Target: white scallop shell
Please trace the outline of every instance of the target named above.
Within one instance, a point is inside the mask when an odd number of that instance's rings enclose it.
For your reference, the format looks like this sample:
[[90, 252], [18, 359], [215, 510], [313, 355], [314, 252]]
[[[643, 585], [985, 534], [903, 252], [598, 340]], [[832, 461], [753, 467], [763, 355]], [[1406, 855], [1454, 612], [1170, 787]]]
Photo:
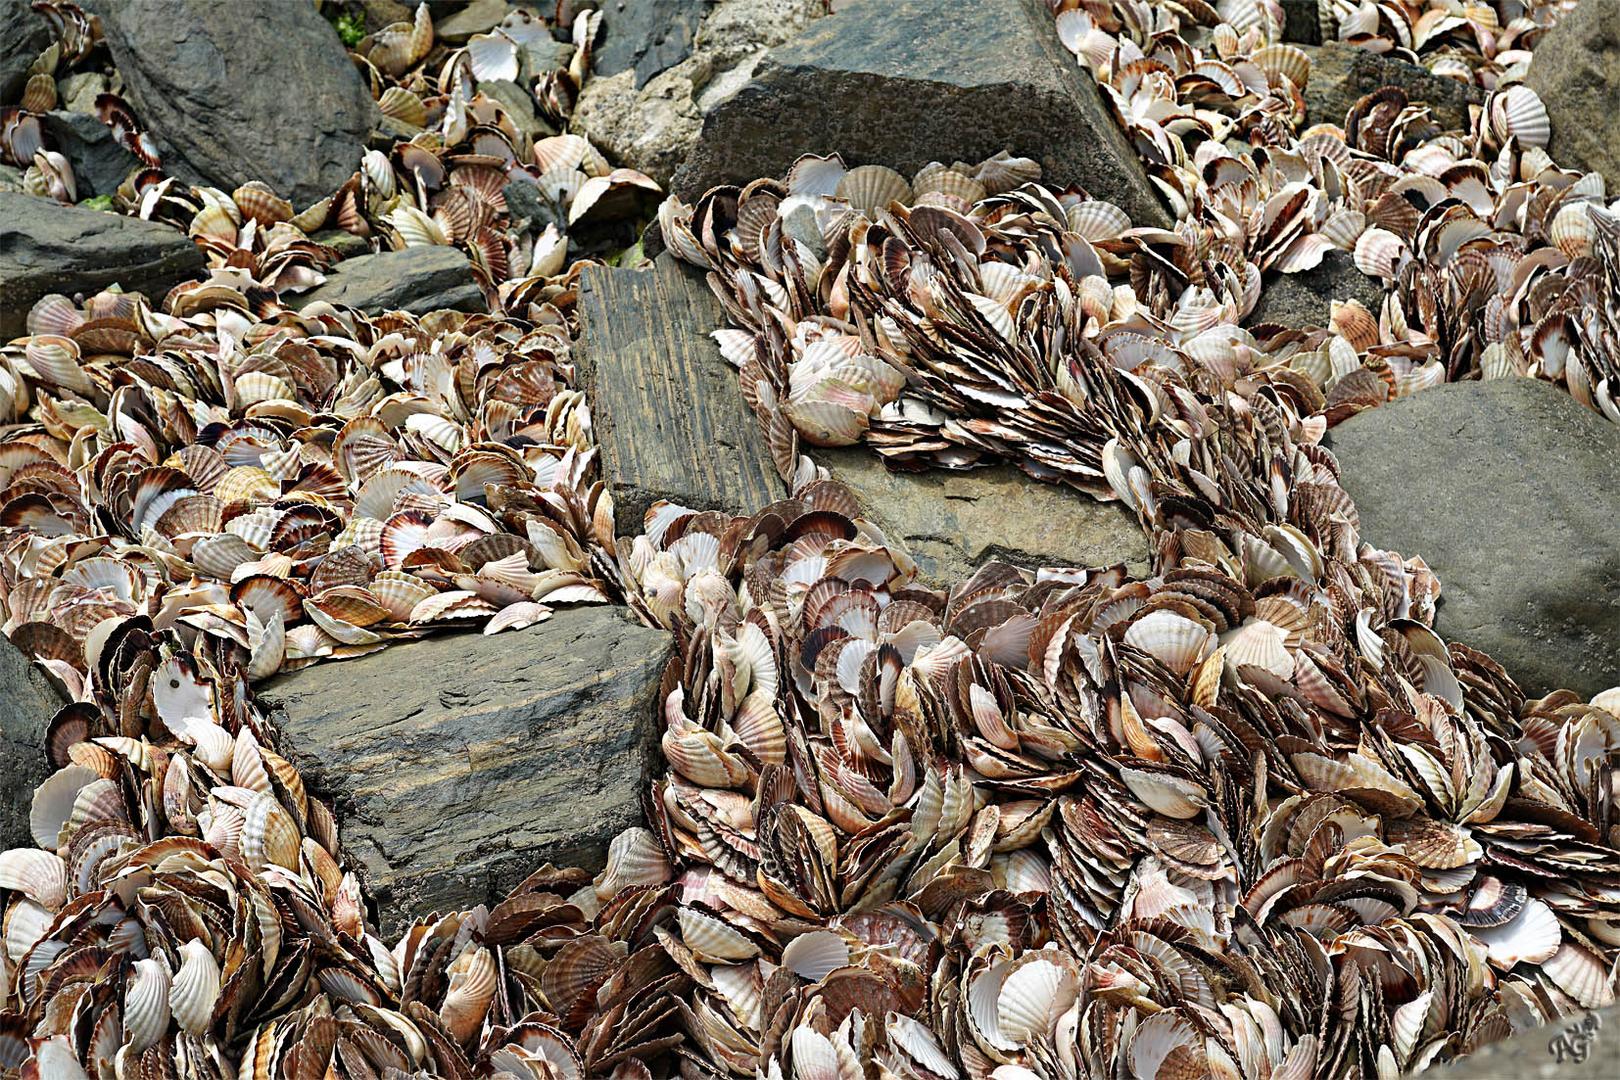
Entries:
[[181, 965], [174, 975], [169, 990], [169, 1008], [176, 1023], [182, 1030], [194, 1035], [202, 1035], [207, 1029], [219, 999], [221, 983], [221, 970], [211, 951], [200, 939], [194, 938], [179, 948], [182, 959]]

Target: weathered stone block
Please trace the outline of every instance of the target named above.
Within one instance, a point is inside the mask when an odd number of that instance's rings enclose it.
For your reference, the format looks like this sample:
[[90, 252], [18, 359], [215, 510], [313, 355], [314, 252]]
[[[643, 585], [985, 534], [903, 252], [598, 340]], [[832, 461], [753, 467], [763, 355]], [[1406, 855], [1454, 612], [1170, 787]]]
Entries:
[[141, 291], [157, 305], [171, 286], [200, 272], [205, 266], [205, 257], [184, 234], [169, 226], [100, 211], [60, 205], [50, 200], [12, 192], [0, 192], [0, 220], [7, 227], [0, 253], [0, 336], [8, 338], [26, 333], [26, 314], [39, 298], [51, 293], [93, 293], [116, 282], [127, 291]]
[[657, 259], [651, 272], [589, 267], [581, 277], [579, 353], [591, 391], [593, 414], [605, 471], [612, 485], [618, 533], [639, 534], [646, 509], [661, 497], [695, 509], [748, 513], [785, 496], [785, 489], [773, 466], [757, 424], [739, 392], [736, 373], [724, 361], [709, 333], [725, 325], [722, 309], [697, 272], [666, 254]]
[[136, 113], [168, 148], [164, 161], [167, 170], [190, 181], [205, 180], [228, 191], [249, 180], [261, 180], [301, 208], [333, 191], [357, 169], [377, 109], [333, 28], [310, 3], [221, 3], [216, 0], [92, 0], [86, 5], [100, 16], [107, 43]]
[[672, 181], [675, 192], [690, 200], [712, 185], [780, 175], [802, 154], [839, 152], [849, 164], [880, 163], [910, 174], [931, 160], [976, 162], [1003, 150], [1040, 160], [1045, 181], [1060, 185], [1077, 183], [1128, 211], [1137, 225], [1169, 225], [1169, 219], [1136, 154], [1095, 83], [1060, 42], [1050, 11], [1040, 0], [856, 0], [764, 57], [753, 81], [706, 116], [700, 141]]
[[1435, 628], [1442, 636], [1488, 652], [1533, 697], [1564, 686], [1588, 697], [1620, 681], [1620, 485], [1620, 428], [1575, 402], [1560, 388], [1527, 377], [1443, 385], [1358, 414], [1329, 432], [1328, 444], [1342, 465], [1342, 484], [1357, 504], [1363, 538], [1376, 545], [1423, 557], [1443, 583]]
[[535, 628], [490, 636], [457, 634], [399, 646], [358, 660], [318, 665], [277, 679], [262, 688], [283, 750], [296, 763], [317, 796], [333, 801], [343, 848], [364, 875], [387, 938], [417, 914], [494, 902], [544, 862], [600, 868], [611, 836], [641, 820], [641, 793], [660, 763], [657, 688], [672, 648], [669, 634], [630, 623], [619, 609], [599, 607], [562, 611]]
[[44, 673], [4, 636], [0, 633], [0, 774], [5, 780], [0, 786], [0, 849], [34, 845], [28, 820], [34, 788], [52, 772], [44, 751], [47, 724], [65, 702]]
[[460, 250], [446, 246], [426, 246], [359, 256], [342, 261], [326, 271], [326, 282], [304, 293], [285, 297], [287, 304], [297, 310], [317, 301], [350, 306], [373, 314], [396, 309], [419, 315], [442, 308], [471, 312], [487, 311], [484, 294], [473, 279], [470, 262]]
[[1445, 129], [1462, 129], [1465, 133], [1469, 126], [1469, 105], [1483, 100], [1479, 88], [1454, 78], [1434, 75], [1428, 69], [1388, 55], [1375, 53], [1354, 45], [1335, 41], [1316, 46], [1302, 46], [1311, 57], [1311, 69], [1304, 93], [1308, 124], [1324, 123], [1342, 126], [1349, 109], [1362, 97], [1386, 86], [1394, 86], [1404, 91], [1412, 102], [1427, 102], [1437, 122]]

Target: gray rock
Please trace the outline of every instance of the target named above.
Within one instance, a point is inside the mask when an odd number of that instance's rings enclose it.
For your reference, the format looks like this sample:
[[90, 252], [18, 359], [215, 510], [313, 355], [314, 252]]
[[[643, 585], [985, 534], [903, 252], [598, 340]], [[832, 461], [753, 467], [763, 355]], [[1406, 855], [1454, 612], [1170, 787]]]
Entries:
[[1560, 165], [1598, 171], [1608, 180], [1611, 190], [1620, 185], [1620, 118], [1616, 109], [1620, 93], [1620, 11], [1604, 0], [1585, 0], [1537, 41], [1525, 84], [1539, 94], [1547, 108], [1553, 133], [1549, 151]]
[[1319, 0], [1281, 0], [1284, 17], [1282, 40], [1302, 44], [1320, 44], [1323, 40]]
[[361, 0], [365, 31], [372, 34], [396, 22], [410, 22], [414, 14], [414, 7], [396, 0]]
[[26, 82], [27, 71], [43, 50], [48, 47], [52, 39], [46, 19], [31, 9], [31, 0], [0, 0], [0, 104], [14, 104], [18, 99]]
[[77, 73], [58, 80], [59, 108], [65, 111], [96, 115], [95, 101], [99, 95], [109, 90], [110, 82], [107, 77], [97, 71]]
[[460, 43], [475, 34], [486, 32], [498, 25], [508, 12], [507, 0], [473, 0], [460, 10], [442, 19], [435, 16], [435, 38]]
[[27, 312], [39, 298], [52, 293], [93, 293], [115, 283], [127, 291], [141, 291], [156, 304], [175, 283], [193, 277], [205, 267], [205, 257], [184, 234], [169, 226], [99, 211], [67, 206], [20, 193], [0, 192], [0, 221], [6, 225], [6, 242], [0, 250], [0, 327], [0, 339], [25, 334]]
[[261, 180], [301, 207], [331, 193], [355, 171], [377, 110], [332, 26], [308, 2], [237, 4], [209, 0], [92, 0], [90, 6], [100, 16], [108, 45], [136, 113], [168, 146], [164, 167], [191, 182], [202, 180], [229, 191], [247, 180]]
[[371, 254], [370, 244], [366, 239], [340, 229], [326, 229], [315, 233], [309, 238], [316, 242], [335, 249], [344, 260]]
[[606, 475], [610, 478], [618, 534], [639, 534], [646, 509], [661, 498], [699, 510], [750, 513], [786, 495], [755, 420], [739, 392], [736, 374], [718, 353], [709, 333], [725, 325], [723, 312], [698, 272], [665, 253], [648, 272], [590, 266], [581, 277], [577, 353], [591, 391], [593, 417]]
[[379, 921], [389, 941], [416, 914], [492, 903], [543, 863], [601, 868], [610, 838], [641, 820], [640, 796], [659, 762], [658, 685], [673, 648], [668, 633], [631, 624], [617, 608], [563, 610], [539, 626], [489, 637], [462, 633], [404, 645], [354, 661], [322, 664], [273, 680], [262, 688], [282, 749], [301, 770], [314, 795], [330, 801], [341, 827], [340, 841], [379, 906]]
[[610, 75], [627, 70], [635, 71], [634, 87], [639, 90], [653, 77], [690, 56], [698, 27], [713, 0], [606, 0], [601, 6], [603, 26], [601, 47], [592, 55], [592, 67], [597, 74]]
[[0, 849], [33, 845], [28, 819], [34, 788], [52, 772], [45, 753], [45, 738], [49, 722], [65, 701], [42, 671], [0, 633], [0, 773], [5, 779], [0, 788]]
[[1383, 289], [1380, 283], [1359, 271], [1348, 251], [1333, 250], [1327, 253], [1318, 268], [1291, 274], [1266, 274], [1259, 301], [1244, 323], [1249, 326], [1271, 323], [1297, 329], [1328, 326], [1332, 301], [1358, 300], [1376, 316], [1382, 303]]
[[704, 113], [731, 97], [750, 79], [766, 51], [793, 38], [815, 19], [827, 13], [825, 0], [712, 0], [691, 44], [691, 55], [645, 79], [639, 67], [629, 66], [610, 74], [614, 64], [601, 65], [602, 49], [612, 49], [615, 33], [609, 24], [602, 48], [596, 52], [596, 74], [584, 84], [570, 123], [576, 131], [586, 135], [614, 161], [643, 172], [665, 185], [699, 138]]
[[1436, 121], [1445, 129], [1469, 129], [1469, 104], [1482, 101], [1482, 93], [1477, 87], [1449, 77], [1433, 75], [1428, 69], [1388, 55], [1377, 54], [1354, 45], [1335, 41], [1316, 46], [1303, 46], [1311, 59], [1311, 71], [1304, 92], [1308, 124], [1324, 123], [1342, 126], [1348, 111], [1361, 97], [1390, 85], [1403, 90], [1411, 101], [1428, 103]]
[[1519, 1033], [1455, 1062], [1422, 1073], [1435, 1080], [1610, 1080], [1620, 1074], [1620, 1005], [1569, 1016], [1563, 1021]]
[[471, 312], [487, 311], [484, 294], [473, 279], [470, 261], [460, 250], [446, 246], [426, 246], [359, 256], [342, 261], [326, 271], [326, 283], [283, 300], [296, 310], [318, 301], [353, 307], [372, 314], [392, 310], [404, 310], [418, 315], [445, 308]]
[[671, 183], [676, 193], [690, 200], [712, 185], [780, 175], [802, 154], [840, 152], [848, 163], [881, 163], [910, 174], [931, 160], [976, 162], [1003, 150], [1037, 159], [1049, 184], [1082, 184], [1093, 196], [1120, 204], [1139, 225], [1169, 225], [1169, 217], [1129, 141], [1090, 76], [1062, 45], [1047, 5], [1039, 0], [978, 0], [972, 4], [921, 0], [856, 0], [764, 57], [752, 82], [705, 116], [700, 140]]
[[1100, 503], [1082, 494], [1037, 481], [1006, 465], [966, 472], [929, 471], [922, 473], [892, 473], [871, 450], [858, 446], [812, 452], [813, 459], [855, 492], [865, 514], [908, 551], [928, 584], [942, 588], [969, 578], [974, 569], [993, 558], [1027, 567], [1125, 565], [1135, 574], [1146, 574], [1150, 558], [1146, 538], [1134, 516], [1119, 503]]
[[534, 111], [535, 101], [532, 94], [515, 83], [504, 80], [484, 80], [479, 83], [479, 92], [498, 101], [506, 111], [516, 126], [523, 141], [531, 143], [540, 138], [556, 134], [555, 129]]
[[502, 189], [514, 231], [525, 231], [530, 228], [543, 229], [544, 225], [558, 220], [558, 214], [541, 195], [538, 186], [526, 177], [521, 176], [508, 182]]
[[114, 193], [131, 171], [141, 166], [140, 161], [115, 140], [110, 129], [95, 116], [84, 112], [52, 111], [42, 116], [42, 124], [51, 147], [64, 155], [72, 166], [79, 199]]
[[1443, 583], [1435, 628], [1442, 636], [1490, 653], [1532, 697], [1565, 687], [1588, 697], [1620, 682], [1620, 486], [1620, 428], [1575, 402], [1562, 389], [1526, 377], [1446, 384], [1355, 415], [1330, 431], [1328, 443], [1342, 465], [1342, 483], [1359, 510], [1362, 536], [1371, 544], [1422, 557]]

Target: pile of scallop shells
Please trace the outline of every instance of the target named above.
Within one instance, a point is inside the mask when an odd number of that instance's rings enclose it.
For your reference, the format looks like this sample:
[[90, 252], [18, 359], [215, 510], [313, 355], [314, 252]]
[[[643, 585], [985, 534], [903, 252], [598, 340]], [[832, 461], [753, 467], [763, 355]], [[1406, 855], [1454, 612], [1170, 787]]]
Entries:
[[[913, 176], [807, 157], [788, 174], [660, 209], [665, 244], [708, 272], [732, 325], [717, 333], [793, 496], [744, 516], [654, 504], [638, 537], [614, 537], [586, 402], [573, 381], [567, 283], [534, 285], [509, 316], [366, 316], [317, 304], [292, 313], [277, 295], [323, 265], [251, 186], [223, 198], [157, 181], [141, 191], [153, 214], [189, 214], [216, 265], [154, 306], [124, 293], [38, 303], [26, 338], [0, 349], [0, 628], [69, 692], [45, 747], [57, 770], [33, 797], [33, 847], [0, 853], [0, 1070], [38, 1077], [759, 1077], [775, 1080], [1395, 1076], [1614, 998], [1620, 954], [1620, 828], [1615, 813], [1620, 691], [1528, 699], [1494, 661], [1429, 629], [1440, 585], [1421, 560], [1371, 546], [1321, 436], [1339, 416], [1450, 375], [1534, 370], [1612, 406], [1620, 231], [1597, 191], [1538, 157], [1493, 98], [1470, 140], [1484, 172], [1422, 169], [1421, 113], [1373, 94], [1339, 135], [1292, 137], [1287, 86], [1264, 74], [1231, 104], [1255, 150], [1180, 169], [1187, 208], [1175, 230], [1137, 229], [1110, 203], [1041, 185], [1034, 162], [932, 163]], [[422, 917], [393, 944], [379, 939], [330, 810], [310, 795], [254, 701], [253, 684], [276, 670], [369, 651], [440, 627], [525, 627], [561, 603], [621, 602], [678, 638], [659, 696], [668, 773], [652, 786], [647, 826], [617, 836], [601, 874], [543, 866], [497, 905]], [[897, 466], [962, 468], [993, 458], [1131, 508], [1152, 541], [1153, 572], [990, 564], [943, 592], [920, 585], [914, 565], [800, 449], [865, 441]], [[1241, 328], [1267, 271], [1302, 269], [1324, 242], [1370, 258], [1384, 194], [1406, 179], [1421, 220], [1384, 267], [1395, 289], [1377, 314], [1346, 304], [1317, 332]], [[363, 165], [345, 214], [383, 231], [442, 209], [405, 156], [385, 161], [406, 201], [379, 212]], [[1577, 254], [1547, 236], [1572, 206], [1593, 229]], [[1476, 278], [1480, 265], [1517, 285], [1498, 294]]]

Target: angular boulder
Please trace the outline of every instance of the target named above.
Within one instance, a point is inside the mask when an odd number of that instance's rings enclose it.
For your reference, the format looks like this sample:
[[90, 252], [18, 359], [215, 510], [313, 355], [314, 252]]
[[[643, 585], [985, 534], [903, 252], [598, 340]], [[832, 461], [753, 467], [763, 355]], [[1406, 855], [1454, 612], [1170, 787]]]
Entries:
[[921, 473], [891, 472], [869, 448], [858, 446], [812, 452], [813, 459], [855, 492], [865, 514], [910, 553], [926, 583], [943, 588], [967, 579], [978, 566], [993, 559], [1033, 568], [1044, 566], [1104, 566], [1122, 562], [1134, 574], [1146, 574], [1150, 560], [1146, 537], [1133, 514], [1120, 503], [1100, 503], [1083, 494], [1031, 479], [1007, 464], [960, 473], [936, 469]]
[[60, 205], [51, 200], [0, 190], [0, 221], [6, 225], [6, 241], [0, 252], [0, 339], [26, 334], [26, 314], [38, 299], [50, 293], [92, 293], [116, 283], [126, 291], [140, 291], [157, 303], [171, 286], [202, 271], [206, 258], [186, 235], [167, 225], [122, 216], [113, 213]]
[[276, 679], [262, 687], [281, 749], [298, 765], [315, 795], [332, 802], [344, 850], [363, 875], [388, 940], [417, 914], [494, 902], [544, 862], [600, 869], [612, 836], [643, 819], [639, 799], [660, 763], [657, 687], [672, 649], [670, 634], [630, 623], [619, 608], [597, 607], [561, 611], [537, 627], [495, 635], [455, 634], [407, 644], [352, 661], [322, 664]]
[[665, 185], [698, 140], [705, 113], [732, 97], [753, 75], [766, 51], [786, 42], [828, 11], [825, 0], [613, 0], [604, 6], [604, 38], [593, 54], [594, 75], [584, 84], [570, 123], [576, 132], [587, 135], [612, 161], [639, 170]]
[[1435, 628], [1445, 638], [1488, 652], [1533, 697], [1564, 687], [1588, 697], [1620, 682], [1620, 460], [1620, 429], [1550, 384], [1525, 377], [1442, 385], [1355, 415], [1329, 432], [1328, 444], [1340, 462], [1343, 485], [1356, 504], [1365, 541], [1425, 560], [1443, 584]]
[[53, 684], [10, 640], [0, 633], [0, 773], [5, 779], [0, 788], [0, 849], [33, 845], [29, 816], [34, 788], [52, 772], [44, 750], [48, 723], [65, 702]]
[[591, 267], [581, 276], [577, 351], [590, 389], [593, 418], [606, 474], [611, 482], [618, 534], [640, 534], [646, 509], [661, 498], [698, 510], [750, 513], [786, 495], [754, 418], [740, 394], [735, 371], [724, 361], [709, 334], [725, 325], [724, 313], [698, 272], [665, 253], [646, 271]]
[[1349, 109], [1362, 97], [1390, 85], [1403, 90], [1411, 101], [1427, 103], [1437, 123], [1446, 130], [1461, 129], [1466, 132], [1469, 126], [1469, 104], [1482, 101], [1482, 92], [1475, 86], [1450, 77], [1434, 75], [1426, 68], [1398, 58], [1333, 40], [1318, 46], [1302, 46], [1312, 60], [1304, 95], [1308, 125], [1323, 123], [1342, 126]]
[[1610, 0], [1585, 0], [1537, 41], [1525, 83], [1539, 94], [1548, 111], [1552, 133], [1549, 151], [1559, 165], [1602, 172], [1613, 191], [1620, 183], [1620, 117], [1615, 106], [1620, 100], [1620, 12]]
[[71, 165], [76, 183], [76, 194], [81, 199], [114, 193], [131, 171], [141, 166], [140, 161], [114, 138], [111, 129], [96, 116], [85, 112], [51, 111], [40, 118], [50, 146], [64, 155]]
[[1332, 301], [1359, 300], [1374, 316], [1378, 313], [1384, 297], [1381, 282], [1362, 273], [1355, 265], [1349, 252], [1334, 250], [1327, 253], [1317, 268], [1292, 274], [1266, 274], [1256, 307], [1244, 321], [1250, 327], [1271, 323], [1297, 329], [1329, 326]]
[[0, 0], [0, 105], [15, 104], [25, 86], [28, 69], [52, 40], [48, 23], [44, 16], [32, 11], [31, 0]]
[[701, 137], [671, 183], [677, 194], [690, 201], [712, 185], [780, 175], [803, 153], [841, 153], [848, 164], [881, 163], [909, 175], [932, 160], [976, 162], [1004, 150], [1040, 161], [1045, 181], [1059, 186], [1074, 183], [1126, 210], [1136, 224], [1167, 226], [1170, 218], [1101, 91], [1060, 41], [1050, 10], [1042, 0], [976, 0], [972, 4], [935, 0], [855, 0], [764, 57], [753, 81], [705, 116]]
[[228, 191], [248, 180], [262, 180], [300, 208], [332, 192], [356, 170], [376, 111], [370, 95], [331, 25], [308, 3], [222, 3], [217, 0], [91, 0], [90, 7], [100, 16], [108, 46], [136, 113], [166, 147], [165, 168], [191, 182], [204, 181]]
[[306, 292], [285, 297], [283, 301], [296, 310], [318, 301], [351, 307], [373, 314], [393, 310], [404, 310], [418, 315], [444, 308], [470, 312], [487, 311], [484, 294], [474, 280], [469, 259], [460, 250], [446, 246], [425, 246], [351, 257], [325, 271], [326, 282]]

